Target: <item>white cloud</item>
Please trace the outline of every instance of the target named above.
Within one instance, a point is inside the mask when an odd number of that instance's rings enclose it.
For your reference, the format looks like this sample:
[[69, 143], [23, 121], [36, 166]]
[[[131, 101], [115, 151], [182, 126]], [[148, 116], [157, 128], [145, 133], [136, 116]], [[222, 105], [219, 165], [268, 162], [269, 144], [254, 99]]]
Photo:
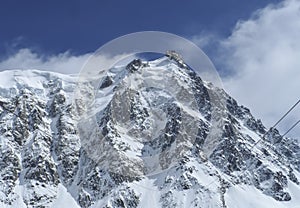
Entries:
[[15, 54], [0, 62], [0, 71], [11, 69], [37, 69], [41, 70], [58, 72], [67, 74], [78, 73], [83, 65], [87, 60], [90, 56], [90, 54], [86, 54], [77, 56], [72, 55], [68, 52], [62, 53], [57, 55], [47, 56], [43, 56], [39, 54], [33, 52], [29, 49], [21, 49], [15, 53]]
[[[300, 97], [300, 1], [296, 0], [289, 0], [276, 5], [270, 5], [265, 8], [255, 12], [253, 16], [248, 20], [238, 22], [230, 37], [222, 41], [222, 60], [226, 66], [229, 76], [223, 79], [224, 85], [226, 90], [241, 103], [249, 107], [256, 117], [262, 118], [269, 127], [273, 125]], [[285, 121], [280, 127], [283, 132], [290, 126], [300, 118], [300, 105]], [[300, 138], [300, 125], [290, 135]]]
[[202, 31], [200, 34], [196, 35], [195, 35], [190, 38], [192, 42], [199, 46], [199, 47], [203, 49], [204, 48], [210, 47], [211, 45], [215, 44], [217, 39], [219, 39], [217, 35], [213, 33], [210, 33]]

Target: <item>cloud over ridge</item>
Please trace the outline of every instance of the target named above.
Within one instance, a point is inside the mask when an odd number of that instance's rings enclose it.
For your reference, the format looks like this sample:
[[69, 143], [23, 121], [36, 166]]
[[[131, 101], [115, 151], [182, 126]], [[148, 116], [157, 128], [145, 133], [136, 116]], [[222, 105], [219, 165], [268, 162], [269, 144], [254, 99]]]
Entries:
[[[229, 71], [230, 76], [224, 78], [224, 85], [228, 92], [240, 102], [250, 107], [256, 116], [261, 117], [270, 126], [284, 114], [300, 97], [299, 88], [300, 90], [300, 0], [288, 0], [276, 5], [270, 5], [260, 10], [256, 11], [249, 20], [238, 22], [230, 37], [222, 41], [221, 46], [223, 54], [222, 60]], [[283, 132], [290, 126], [300, 118], [300, 105], [287, 119], [281, 128]], [[300, 130], [296, 131], [292, 135], [299, 138]]]
[[73, 74], [78, 73], [83, 65], [87, 60], [91, 54], [85, 54], [76, 56], [71, 54], [70, 52], [66, 52], [55, 55], [45, 56], [42, 54], [38, 54], [34, 52], [28, 48], [22, 48], [12, 55], [6, 59], [2, 60], [0, 63], [0, 71], [14, 69], [37, 69], [41, 70], [58, 72], [66, 74]]

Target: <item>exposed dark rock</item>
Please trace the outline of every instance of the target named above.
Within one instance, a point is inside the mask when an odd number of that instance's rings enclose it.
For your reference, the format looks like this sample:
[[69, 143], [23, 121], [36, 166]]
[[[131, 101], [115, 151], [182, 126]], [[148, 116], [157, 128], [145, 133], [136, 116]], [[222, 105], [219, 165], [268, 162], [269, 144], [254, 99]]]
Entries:
[[112, 85], [113, 83], [113, 81], [110, 76], [106, 76], [102, 82], [99, 87], [99, 89], [103, 89], [108, 87]]
[[133, 61], [129, 63], [126, 67], [127, 70], [132, 73], [136, 71], [143, 66], [142, 60], [140, 59], [134, 59]]

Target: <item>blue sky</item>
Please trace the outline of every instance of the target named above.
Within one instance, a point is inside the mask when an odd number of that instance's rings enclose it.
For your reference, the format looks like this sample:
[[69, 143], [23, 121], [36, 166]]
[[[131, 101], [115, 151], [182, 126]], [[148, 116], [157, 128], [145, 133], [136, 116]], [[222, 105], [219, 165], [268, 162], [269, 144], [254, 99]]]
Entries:
[[[134, 32], [149, 30], [169, 32], [190, 39], [203, 49], [216, 66], [220, 74], [226, 91], [242, 104], [250, 108], [255, 116], [262, 119], [269, 127], [293, 104], [299, 99], [300, 80], [300, 0], [225, 0], [199, 0], [181, 1], [177, 0], [149, 1], [130, 0], [126, 1], [106, 0], [72, 0], [67, 1], [49, 0], [28, 0], [24, 1], [8, 0], [1, 0], [0, 13], [0, 71], [8, 69], [24, 69], [33, 68], [68, 73], [78, 72], [91, 53], [107, 42], [122, 35]], [[300, 118], [300, 107], [297, 108], [279, 128], [283, 132]], [[300, 126], [289, 135], [300, 139]]]
[[146, 30], [155, 30], [169, 32], [188, 38], [204, 32], [214, 33], [222, 37], [229, 36], [237, 21], [243, 19], [248, 19], [252, 12], [269, 4], [278, 2], [278, 0], [228, 0], [224, 1], [218, 0], [206, 0], [176, 1], [172, 0], [156, 1], [146, 1], [130, 0], [126, 1], [106, 0], [89, 0], [85, 1], [81, 0], [48, 0], [44, 1], [34, 0], [19, 1], [15, 0], [1, 0], [0, 15], [0, 24], [1, 28], [0, 39], [0, 53], [2, 57], [13, 53], [19, 48], [30, 48], [38, 52], [53, 54], [63, 52], [68, 50], [75, 54], [82, 54], [93, 51], [106, 42], [119, 36], [134, 32]]

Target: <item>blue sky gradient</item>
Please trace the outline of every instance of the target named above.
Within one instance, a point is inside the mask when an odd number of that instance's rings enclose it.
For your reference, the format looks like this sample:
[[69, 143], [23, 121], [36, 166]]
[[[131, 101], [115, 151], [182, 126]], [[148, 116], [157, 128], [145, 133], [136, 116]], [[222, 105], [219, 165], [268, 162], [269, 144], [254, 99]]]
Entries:
[[93, 51], [108, 41], [125, 34], [139, 31], [150, 30], [169, 32], [189, 38], [203, 32], [214, 33], [221, 37], [226, 37], [230, 35], [231, 31], [238, 20], [249, 18], [252, 12], [269, 4], [280, 2], [277, 0], [253, 0], [249, 1], [233, 0], [228, 0], [224, 1], [218, 0], [202, 1], [204, 0], [178, 1], [171, 0], [157, 1], [145, 1], [131, 0], [127, 1], [105, 0], [89, 0], [85, 1], [81, 0], [67, 0], [63, 1], [55, 0], [48, 1], [32, 0], [21, 1], [13, 0], [2, 0], [0, 8], [0, 58], [4, 58], [14, 53], [20, 48], [30, 48], [38, 53], [49, 54], [55, 54], [70, 51], [76, 55], [88, 53]]

